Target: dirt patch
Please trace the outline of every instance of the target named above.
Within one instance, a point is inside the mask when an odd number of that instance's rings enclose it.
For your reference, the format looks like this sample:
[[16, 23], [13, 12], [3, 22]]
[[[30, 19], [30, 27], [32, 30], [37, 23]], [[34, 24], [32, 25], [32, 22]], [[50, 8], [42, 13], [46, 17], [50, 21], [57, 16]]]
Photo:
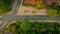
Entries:
[[[47, 10], [45, 9], [38, 10], [38, 9], [32, 7], [20, 6], [20, 7], [17, 12], [17, 15], [42, 15], [47, 15]], [[25, 14], [24, 13], [25, 10], [29, 11]], [[35, 13], [33, 14], [32, 11], [35, 11]]]

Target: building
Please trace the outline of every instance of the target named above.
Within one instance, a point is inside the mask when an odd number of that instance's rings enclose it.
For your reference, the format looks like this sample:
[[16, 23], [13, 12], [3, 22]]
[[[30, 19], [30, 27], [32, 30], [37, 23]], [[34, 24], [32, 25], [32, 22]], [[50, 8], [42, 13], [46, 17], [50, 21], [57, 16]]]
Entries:
[[[48, 6], [53, 5], [51, 4], [55, 3], [60, 6], [60, 0], [43, 0], [43, 3]], [[26, 4], [31, 4], [32, 5], [36, 4], [38, 0], [24, 0], [23, 2]]]
[[51, 5], [56, 1], [54, 0], [43, 0], [43, 3], [47, 5]]
[[59, 7], [60, 5], [60, 0], [56, 0], [56, 2], [58, 5]]
[[60, 6], [60, 0], [43, 0], [43, 3], [49, 6], [53, 4], [54, 3], [55, 3]]
[[23, 2], [25, 3], [32, 4], [32, 5], [36, 3], [36, 0], [24, 0]]

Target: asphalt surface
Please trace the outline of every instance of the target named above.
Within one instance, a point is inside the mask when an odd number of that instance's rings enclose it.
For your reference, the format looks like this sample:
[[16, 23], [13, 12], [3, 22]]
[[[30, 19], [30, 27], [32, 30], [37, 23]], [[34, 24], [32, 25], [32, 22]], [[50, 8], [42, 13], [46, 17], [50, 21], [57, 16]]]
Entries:
[[1, 25], [0, 26], [0, 31], [1, 33], [2, 29], [4, 29], [7, 25], [13, 21], [18, 20], [35, 20], [33, 21], [37, 20], [41, 20], [39, 21], [46, 20], [50, 20], [60, 22], [60, 17], [50, 17], [46, 15], [16, 15], [18, 8], [20, 7], [21, 1], [18, 0], [16, 3], [14, 8], [16, 9], [13, 10], [13, 14], [1, 14], [2, 17], [3, 15], [3, 20], [2, 18], [3, 21]]
[[2, 21], [3, 19], [3, 21], [0, 26], [0, 33], [4, 27], [8, 24], [10, 23], [8, 22], [13, 22], [11, 21], [15, 20], [16, 16], [15, 18], [15, 14], [17, 13], [18, 8], [20, 5], [20, 0], [16, 0], [14, 4], [12, 5], [13, 9], [12, 12], [13, 10], [13, 14], [0, 14], [0, 16], [3, 16]]
[[21, 2], [22, 1], [18, 0], [16, 4], [15, 9], [14, 8], [13, 14], [17, 14], [17, 11], [20, 6]]

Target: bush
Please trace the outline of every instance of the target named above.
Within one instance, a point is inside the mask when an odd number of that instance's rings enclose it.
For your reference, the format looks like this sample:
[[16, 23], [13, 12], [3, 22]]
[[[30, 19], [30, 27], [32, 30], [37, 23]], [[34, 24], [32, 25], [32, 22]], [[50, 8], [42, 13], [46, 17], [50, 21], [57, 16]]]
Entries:
[[33, 9], [32, 13], [35, 14], [35, 11]]
[[44, 8], [44, 5], [41, 5], [37, 3], [35, 6], [35, 8], [40, 9]]
[[60, 10], [59, 6], [55, 3], [51, 5], [48, 10], [48, 15], [51, 16], [55, 16], [53, 17], [57, 16], [60, 16]]
[[24, 10], [25, 15], [28, 11], [29, 10]]
[[48, 12], [48, 16], [54, 17], [57, 16], [57, 10], [55, 9], [48, 9], [47, 14]]
[[45, 7], [45, 5], [44, 5], [42, 0], [38, 0], [35, 6], [35, 8], [40, 9], [46, 8]]

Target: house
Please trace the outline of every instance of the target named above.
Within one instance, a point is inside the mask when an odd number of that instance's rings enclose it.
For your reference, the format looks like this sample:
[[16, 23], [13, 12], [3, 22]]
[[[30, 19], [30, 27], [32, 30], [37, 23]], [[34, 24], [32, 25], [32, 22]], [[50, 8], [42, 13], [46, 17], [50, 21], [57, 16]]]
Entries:
[[55, 3], [60, 6], [60, 0], [43, 0], [43, 3], [49, 6], [53, 4], [54, 3]]
[[32, 4], [32, 5], [36, 3], [36, 0], [24, 0], [23, 2], [25, 3]]
[[59, 7], [60, 5], [60, 0], [56, 0], [56, 2], [58, 5]]
[[53, 4], [55, 1], [56, 0], [43, 0], [43, 2], [44, 4], [49, 6]]
[[[53, 5], [51, 4], [56, 3], [59, 7], [60, 5], [60, 0], [43, 0], [43, 3], [48, 6]], [[32, 5], [36, 4], [38, 0], [24, 0], [23, 2], [27, 4], [31, 4]]]

